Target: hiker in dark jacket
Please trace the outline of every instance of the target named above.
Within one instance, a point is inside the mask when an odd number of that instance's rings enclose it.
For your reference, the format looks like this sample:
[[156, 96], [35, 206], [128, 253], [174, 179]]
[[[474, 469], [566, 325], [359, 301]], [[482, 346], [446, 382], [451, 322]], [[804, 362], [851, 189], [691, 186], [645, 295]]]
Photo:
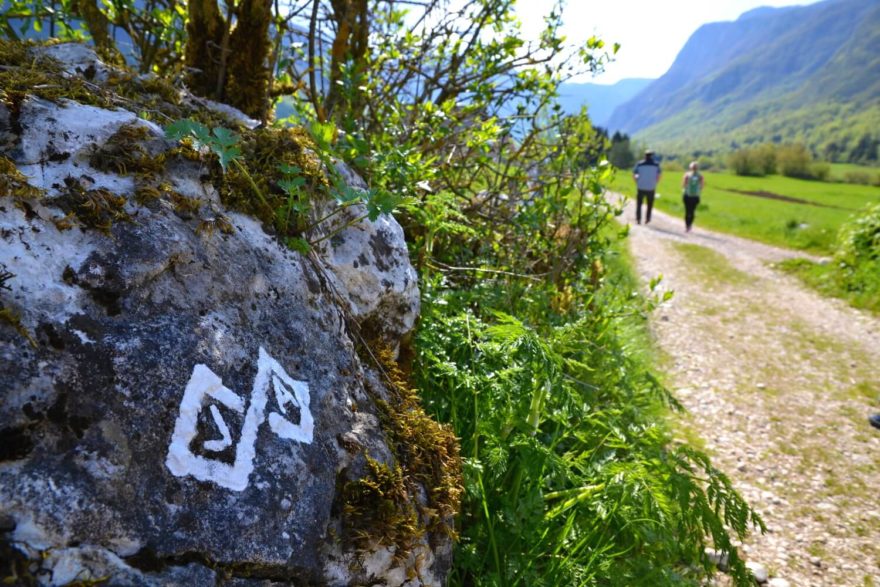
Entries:
[[655, 191], [662, 174], [661, 166], [653, 159], [653, 151], [646, 150], [644, 159], [637, 163], [633, 171], [633, 178], [636, 182], [637, 190], [636, 222], [641, 225], [641, 209], [643, 201], [647, 199], [647, 204], [645, 220], [646, 224], [650, 222], [655, 195]]

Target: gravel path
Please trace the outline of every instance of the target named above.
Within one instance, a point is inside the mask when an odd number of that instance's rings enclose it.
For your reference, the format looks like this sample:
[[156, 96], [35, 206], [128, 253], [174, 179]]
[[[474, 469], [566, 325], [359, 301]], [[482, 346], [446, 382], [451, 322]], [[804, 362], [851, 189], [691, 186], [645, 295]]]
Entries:
[[664, 356], [662, 367], [669, 385], [689, 412], [677, 421], [679, 436], [702, 445], [767, 523], [768, 533], [750, 537], [741, 549], [747, 560], [763, 564], [773, 577], [785, 578], [792, 586], [880, 586], [880, 430], [869, 427], [867, 415], [880, 411], [880, 319], [809, 291], [794, 278], [774, 269], [773, 263], [800, 254], [701, 229], [685, 235], [682, 220], [656, 212], [650, 225], [635, 225], [632, 204], [623, 217], [632, 223], [630, 245], [640, 275], [645, 281], [662, 274], [661, 289], [672, 289], [676, 295], [652, 315], [652, 331]]

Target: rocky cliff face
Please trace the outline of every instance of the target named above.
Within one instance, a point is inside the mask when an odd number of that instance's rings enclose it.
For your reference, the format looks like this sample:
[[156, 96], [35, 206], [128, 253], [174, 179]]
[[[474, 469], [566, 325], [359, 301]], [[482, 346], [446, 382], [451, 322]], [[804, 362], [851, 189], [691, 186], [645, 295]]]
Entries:
[[[256, 219], [223, 206], [204, 159], [168, 156], [152, 174], [160, 195], [143, 199], [144, 186], [124, 168], [103, 166], [94, 154], [107, 153], [122, 128], [137, 140], [127, 147], [154, 159], [175, 149], [158, 127], [125, 108], [111, 109], [64, 99], [46, 99], [19, 88], [0, 95], [0, 356], [0, 561], [0, 577], [52, 586], [101, 579], [112, 585], [317, 584], [440, 585], [449, 566], [455, 486], [446, 488], [447, 503], [431, 503], [436, 489], [408, 474], [407, 450], [388, 440], [393, 421], [418, 407], [398, 401], [401, 393], [384, 369], [369, 359], [374, 339], [392, 348], [413, 326], [418, 310], [418, 290], [400, 227], [390, 216], [354, 224], [306, 256], [285, 248]], [[111, 73], [81, 46], [51, 48], [67, 76], [93, 85]], [[458, 464], [450, 435], [436, 426], [432, 459], [448, 472], [439, 481], [455, 485]], [[428, 515], [444, 515], [441, 531], [425, 532]], [[357, 337], [358, 324], [370, 323], [371, 340]], [[388, 532], [407, 521], [415, 528]]]

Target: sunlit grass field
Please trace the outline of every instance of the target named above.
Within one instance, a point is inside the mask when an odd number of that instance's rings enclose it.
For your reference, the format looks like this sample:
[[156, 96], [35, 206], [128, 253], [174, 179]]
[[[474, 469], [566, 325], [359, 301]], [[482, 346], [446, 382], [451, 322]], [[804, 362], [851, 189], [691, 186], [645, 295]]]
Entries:
[[[781, 176], [743, 177], [723, 172], [705, 172], [706, 184], [696, 216], [695, 225], [752, 239], [775, 245], [807, 251], [823, 255], [831, 255], [839, 227], [871, 202], [880, 201], [880, 187], [873, 186], [800, 180]], [[660, 196], [655, 202], [655, 207], [674, 216], [681, 216], [683, 225], [684, 209], [681, 196], [682, 171], [669, 171], [664, 174], [657, 191]], [[630, 170], [621, 170], [608, 188], [634, 198], [636, 191]]]

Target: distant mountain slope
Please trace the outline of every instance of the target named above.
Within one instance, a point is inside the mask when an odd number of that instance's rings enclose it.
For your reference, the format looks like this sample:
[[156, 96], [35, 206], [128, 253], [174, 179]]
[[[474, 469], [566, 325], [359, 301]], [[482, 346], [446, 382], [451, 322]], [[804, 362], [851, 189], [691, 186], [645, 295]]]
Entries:
[[605, 85], [590, 83], [564, 83], [560, 88], [560, 97], [559, 101], [565, 112], [573, 114], [578, 112], [583, 104], [587, 106], [589, 115], [594, 125], [605, 127], [613, 111], [620, 105], [628, 101], [654, 80], [638, 78], [631, 78], [622, 80], [612, 85]]
[[864, 136], [880, 139], [880, 2], [876, 0], [828, 0], [813, 5], [778, 9], [762, 8], [746, 13], [735, 22], [711, 23], [698, 29], [683, 48], [670, 70], [613, 113], [608, 127], [632, 133], [656, 146], [678, 150], [725, 150], [743, 143], [798, 140], [807, 143], [820, 153], [844, 153]]

